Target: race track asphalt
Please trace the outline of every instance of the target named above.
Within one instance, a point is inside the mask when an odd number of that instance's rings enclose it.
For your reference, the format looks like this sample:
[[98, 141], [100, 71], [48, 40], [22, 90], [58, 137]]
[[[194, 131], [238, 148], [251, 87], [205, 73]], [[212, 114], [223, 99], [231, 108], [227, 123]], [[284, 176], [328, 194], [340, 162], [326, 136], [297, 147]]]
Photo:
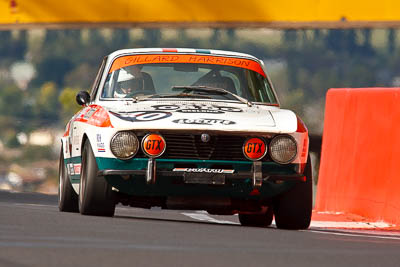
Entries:
[[279, 230], [273, 227], [265, 228], [241, 227], [236, 216], [211, 216], [203, 212], [189, 211], [173, 211], [156, 209], [148, 210], [118, 206], [115, 217], [111, 218], [84, 216], [74, 213], [63, 213], [58, 211], [56, 196], [30, 193], [12, 193], [0, 190], [0, 266], [13, 266], [17, 267], [34, 266], [75, 266], [197, 266], [321, 266], [400, 266], [400, 238], [388, 238], [363, 234], [351, 234], [339, 231], [316, 231], [312, 230], [300, 231]]

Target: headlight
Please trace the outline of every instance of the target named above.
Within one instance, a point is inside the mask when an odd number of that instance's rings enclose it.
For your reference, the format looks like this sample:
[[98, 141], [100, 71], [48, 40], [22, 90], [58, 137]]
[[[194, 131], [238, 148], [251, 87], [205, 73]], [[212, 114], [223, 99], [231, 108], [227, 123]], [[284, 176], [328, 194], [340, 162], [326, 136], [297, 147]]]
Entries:
[[255, 161], [262, 159], [266, 154], [267, 152], [267, 148], [265, 142], [262, 138], [254, 137], [253, 138], [249, 138], [244, 142], [243, 147], [243, 152], [246, 158], [250, 160]]
[[110, 147], [112, 152], [117, 158], [126, 160], [131, 158], [135, 156], [137, 152], [139, 147], [139, 143], [138, 139], [134, 133], [129, 131], [122, 131], [116, 133], [111, 140]]
[[292, 162], [295, 158], [297, 154], [297, 146], [296, 142], [293, 137], [292, 137], [288, 135], [278, 135], [271, 140], [270, 145], [270, 150], [269, 148], [271, 158], [276, 162], [282, 164], [287, 164]]

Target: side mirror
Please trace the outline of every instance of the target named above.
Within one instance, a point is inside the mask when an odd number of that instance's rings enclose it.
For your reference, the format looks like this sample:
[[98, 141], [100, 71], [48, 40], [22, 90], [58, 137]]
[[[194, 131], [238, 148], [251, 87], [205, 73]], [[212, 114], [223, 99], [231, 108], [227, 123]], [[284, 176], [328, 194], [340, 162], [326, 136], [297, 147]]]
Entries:
[[76, 96], [76, 102], [81, 106], [88, 104], [90, 101], [90, 96], [88, 92], [86, 91], [80, 91]]

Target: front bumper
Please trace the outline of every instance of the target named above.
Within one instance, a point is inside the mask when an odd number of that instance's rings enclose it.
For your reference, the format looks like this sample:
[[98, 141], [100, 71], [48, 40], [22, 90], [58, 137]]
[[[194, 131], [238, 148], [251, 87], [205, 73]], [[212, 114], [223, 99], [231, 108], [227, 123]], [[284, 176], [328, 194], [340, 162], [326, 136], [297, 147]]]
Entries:
[[[304, 175], [296, 172], [298, 166], [292, 165], [281, 165], [271, 162], [229, 161], [191, 160], [147, 159], [133, 159], [129, 161], [123, 161], [115, 159], [97, 158], [99, 168], [98, 175], [105, 177], [108, 182], [118, 191], [131, 195], [153, 196], [184, 195], [207, 195], [240, 197], [240, 198], [252, 196], [256, 197], [272, 197], [290, 189], [295, 184], [299, 182], [306, 181]], [[234, 173], [198, 173], [174, 171], [173, 169], [178, 166], [187, 166], [199, 168], [218, 168], [218, 166], [227, 166], [234, 169]], [[254, 189], [258, 192], [255, 196]]]
[[[306, 177], [302, 174], [292, 174], [288, 175], [280, 174], [278, 175], [274, 174], [263, 177], [255, 182], [254, 176], [254, 172], [237, 172], [239, 173], [227, 174], [222, 174], [226, 180], [232, 180], [236, 179], [240, 180], [247, 179], [250, 177], [253, 177], [253, 183], [254, 187], [260, 187], [263, 185], [259, 182], [273, 182], [296, 181], [300, 181], [304, 182]], [[127, 176], [145, 176], [147, 172], [146, 170], [116, 170], [109, 169], [105, 170], [101, 170], [98, 172], [98, 176], [113, 176], [117, 175], [126, 177]], [[156, 172], [156, 176], [176, 177], [180, 177], [183, 179], [186, 173], [180, 173], [178, 172], [161, 170]], [[154, 184], [156, 179], [146, 177], [146, 181], [154, 180], [150, 184]], [[204, 176], [204, 174], [196, 173], [199, 177]], [[212, 182], [208, 183], [204, 182], [206, 184], [212, 184]], [[198, 183], [202, 183], [201, 181]], [[212, 179], [209, 180], [212, 181]]]

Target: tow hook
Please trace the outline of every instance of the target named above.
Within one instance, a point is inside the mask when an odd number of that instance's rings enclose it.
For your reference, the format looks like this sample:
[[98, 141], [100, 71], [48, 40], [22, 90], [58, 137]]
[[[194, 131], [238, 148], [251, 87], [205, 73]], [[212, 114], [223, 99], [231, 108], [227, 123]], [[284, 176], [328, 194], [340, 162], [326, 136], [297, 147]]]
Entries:
[[254, 161], [253, 164], [252, 168], [253, 174], [253, 178], [252, 180], [254, 189], [255, 188], [260, 188], [262, 185], [262, 162], [260, 161]]
[[146, 176], [146, 183], [149, 184], [155, 184], [156, 180], [156, 163], [154, 158], [149, 158], [147, 167]]

